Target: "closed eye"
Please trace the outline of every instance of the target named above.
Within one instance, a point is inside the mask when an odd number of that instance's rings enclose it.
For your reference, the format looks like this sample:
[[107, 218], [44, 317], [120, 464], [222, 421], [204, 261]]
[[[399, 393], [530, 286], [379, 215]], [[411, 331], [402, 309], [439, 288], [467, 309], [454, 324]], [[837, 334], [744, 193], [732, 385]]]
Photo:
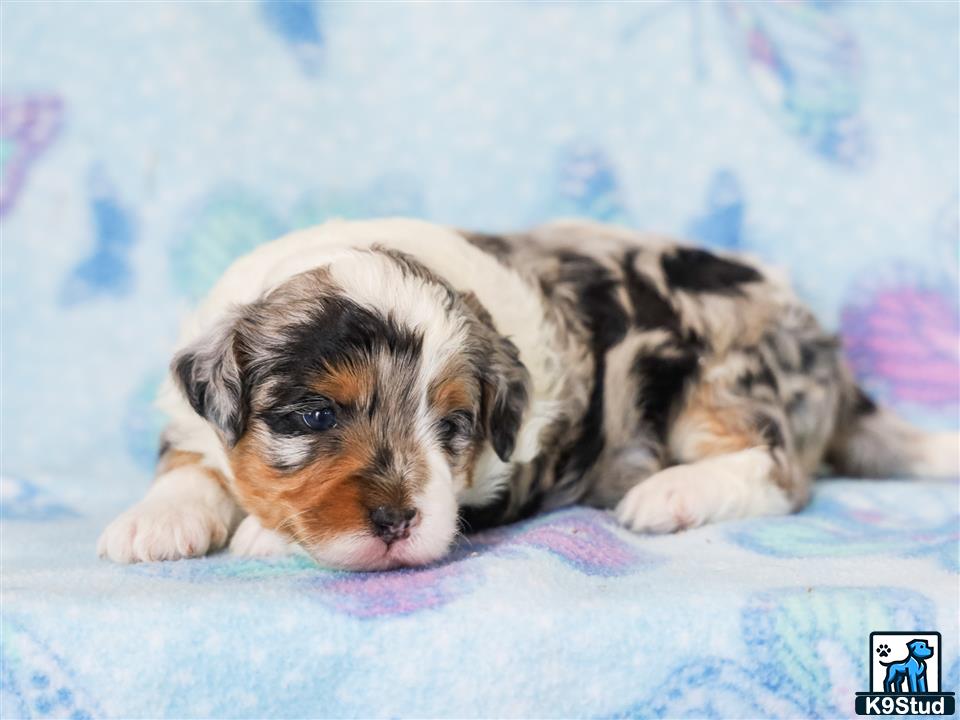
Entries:
[[449, 448], [458, 440], [466, 438], [472, 433], [473, 429], [474, 419], [472, 413], [465, 411], [457, 411], [446, 416], [438, 422], [436, 427], [439, 439], [443, 444]]

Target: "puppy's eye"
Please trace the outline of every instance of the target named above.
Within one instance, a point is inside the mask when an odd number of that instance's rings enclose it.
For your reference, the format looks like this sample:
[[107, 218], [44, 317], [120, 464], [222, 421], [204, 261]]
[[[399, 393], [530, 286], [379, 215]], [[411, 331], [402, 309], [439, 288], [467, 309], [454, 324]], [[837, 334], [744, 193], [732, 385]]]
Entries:
[[301, 418], [304, 424], [311, 430], [318, 432], [322, 432], [330, 429], [336, 426], [337, 422], [336, 414], [333, 408], [325, 407], [301, 413]]
[[443, 443], [448, 444], [454, 440], [469, 433], [472, 426], [472, 416], [467, 413], [462, 412], [458, 412], [450, 415], [439, 421], [437, 425], [437, 431], [440, 438]]

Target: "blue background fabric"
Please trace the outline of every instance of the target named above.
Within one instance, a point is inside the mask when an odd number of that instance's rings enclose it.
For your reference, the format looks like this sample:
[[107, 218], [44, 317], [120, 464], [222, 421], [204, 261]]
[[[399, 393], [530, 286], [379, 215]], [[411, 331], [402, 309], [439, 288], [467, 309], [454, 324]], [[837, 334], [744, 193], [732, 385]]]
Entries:
[[273, 236], [329, 218], [410, 215], [494, 232], [572, 214], [682, 235], [716, 248], [740, 250], [789, 269], [801, 294], [829, 327], [843, 334], [850, 363], [871, 393], [922, 426], [955, 429], [960, 408], [958, 5], [944, 2], [494, 3], [461, 4], [291, 2], [224, 3], [5, 3], [1, 7], [0, 218], [3, 246], [2, 709], [3, 717], [396, 716], [784, 717], [853, 715], [852, 692], [865, 689], [870, 630], [939, 629], [944, 635], [944, 687], [959, 689], [957, 483], [825, 481], [809, 510], [793, 518], [754, 520], [660, 538], [635, 537], [616, 528], [605, 514], [576, 508], [472, 539], [443, 564], [419, 571], [356, 576], [320, 570], [299, 559], [270, 562], [228, 558], [116, 568], [93, 559], [95, 539], [104, 522], [147, 488], [162, 419], [151, 406], [182, 315], [233, 258]]

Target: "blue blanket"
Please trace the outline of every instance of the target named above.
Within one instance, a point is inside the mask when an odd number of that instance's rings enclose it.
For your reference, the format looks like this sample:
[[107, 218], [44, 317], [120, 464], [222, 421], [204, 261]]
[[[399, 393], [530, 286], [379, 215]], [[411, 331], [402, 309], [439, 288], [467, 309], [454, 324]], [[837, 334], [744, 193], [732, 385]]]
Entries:
[[787, 519], [758, 519], [655, 538], [640, 538], [620, 529], [599, 510], [570, 509], [465, 539], [447, 562], [419, 570], [363, 574], [321, 570], [301, 556], [269, 561], [224, 557], [120, 567], [95, 561], [91, 543], [109, 513], [81, 516], [51, 502], [24, 480], [4, 484], [5, 512], [19, 519], [4, 525], [3, 704], [6, 717], [852, 717], [854, 692], [868, 690], [869, 632], [880, 629], [938, 629], [946, 640], [943, 686], [959, 687], [957, 654], [958, 490], [956, 483], [825, 481], [808, 511]]
[[485, 230], [518, 227], [566, 214], [683, 234], [715, 248], [744, 251], [789, 269], [803, 298], [845, 339], [849, 363], [873, 396], [926, 428], [956, 428], [960, 409], [960, 309], [958, 305], [958, 6], [953, 3], [750, 2], [385, 4], [259, 1], [247, 3], [4, 3], [0, 112], [0, 229], [2, 233], [3, 429], [0, 717], [504, 716], [517, 717], [850, 717], [854, 692], [867, 690], [868, 636], [873, 630], [940, 630], [944, 689], [958, 690], [958, 484], [825, 481], [809, 509], [796, 517], [754, 520], [655, 538], [631, 536], [595, 510], [571, 509], [463, 541], [448, 562], [418, 571], [352, 575], [319, 570], [299, 557], [269, 562], [223, 557], [118, 568], [94, 559], [95, 538], [108, 520], [147, 488], [162, 422], [151, 403], [171, 351], [179, 318], [235, 257], [275, 235], [329, 218], [409, 215]]

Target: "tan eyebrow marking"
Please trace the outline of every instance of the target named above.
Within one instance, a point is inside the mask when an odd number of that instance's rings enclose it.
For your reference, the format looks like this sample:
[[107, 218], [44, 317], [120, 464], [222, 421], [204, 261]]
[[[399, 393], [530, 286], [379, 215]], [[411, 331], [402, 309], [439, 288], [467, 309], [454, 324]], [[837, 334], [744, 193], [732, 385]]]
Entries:
[[342, 405], [354, 405], [361, 404], [368, 398], [372, 396], [375, 383], [374, 368], [354, 362], [326, 369], [322, 374], [310, 387], [319, 394], [329, 398]]

